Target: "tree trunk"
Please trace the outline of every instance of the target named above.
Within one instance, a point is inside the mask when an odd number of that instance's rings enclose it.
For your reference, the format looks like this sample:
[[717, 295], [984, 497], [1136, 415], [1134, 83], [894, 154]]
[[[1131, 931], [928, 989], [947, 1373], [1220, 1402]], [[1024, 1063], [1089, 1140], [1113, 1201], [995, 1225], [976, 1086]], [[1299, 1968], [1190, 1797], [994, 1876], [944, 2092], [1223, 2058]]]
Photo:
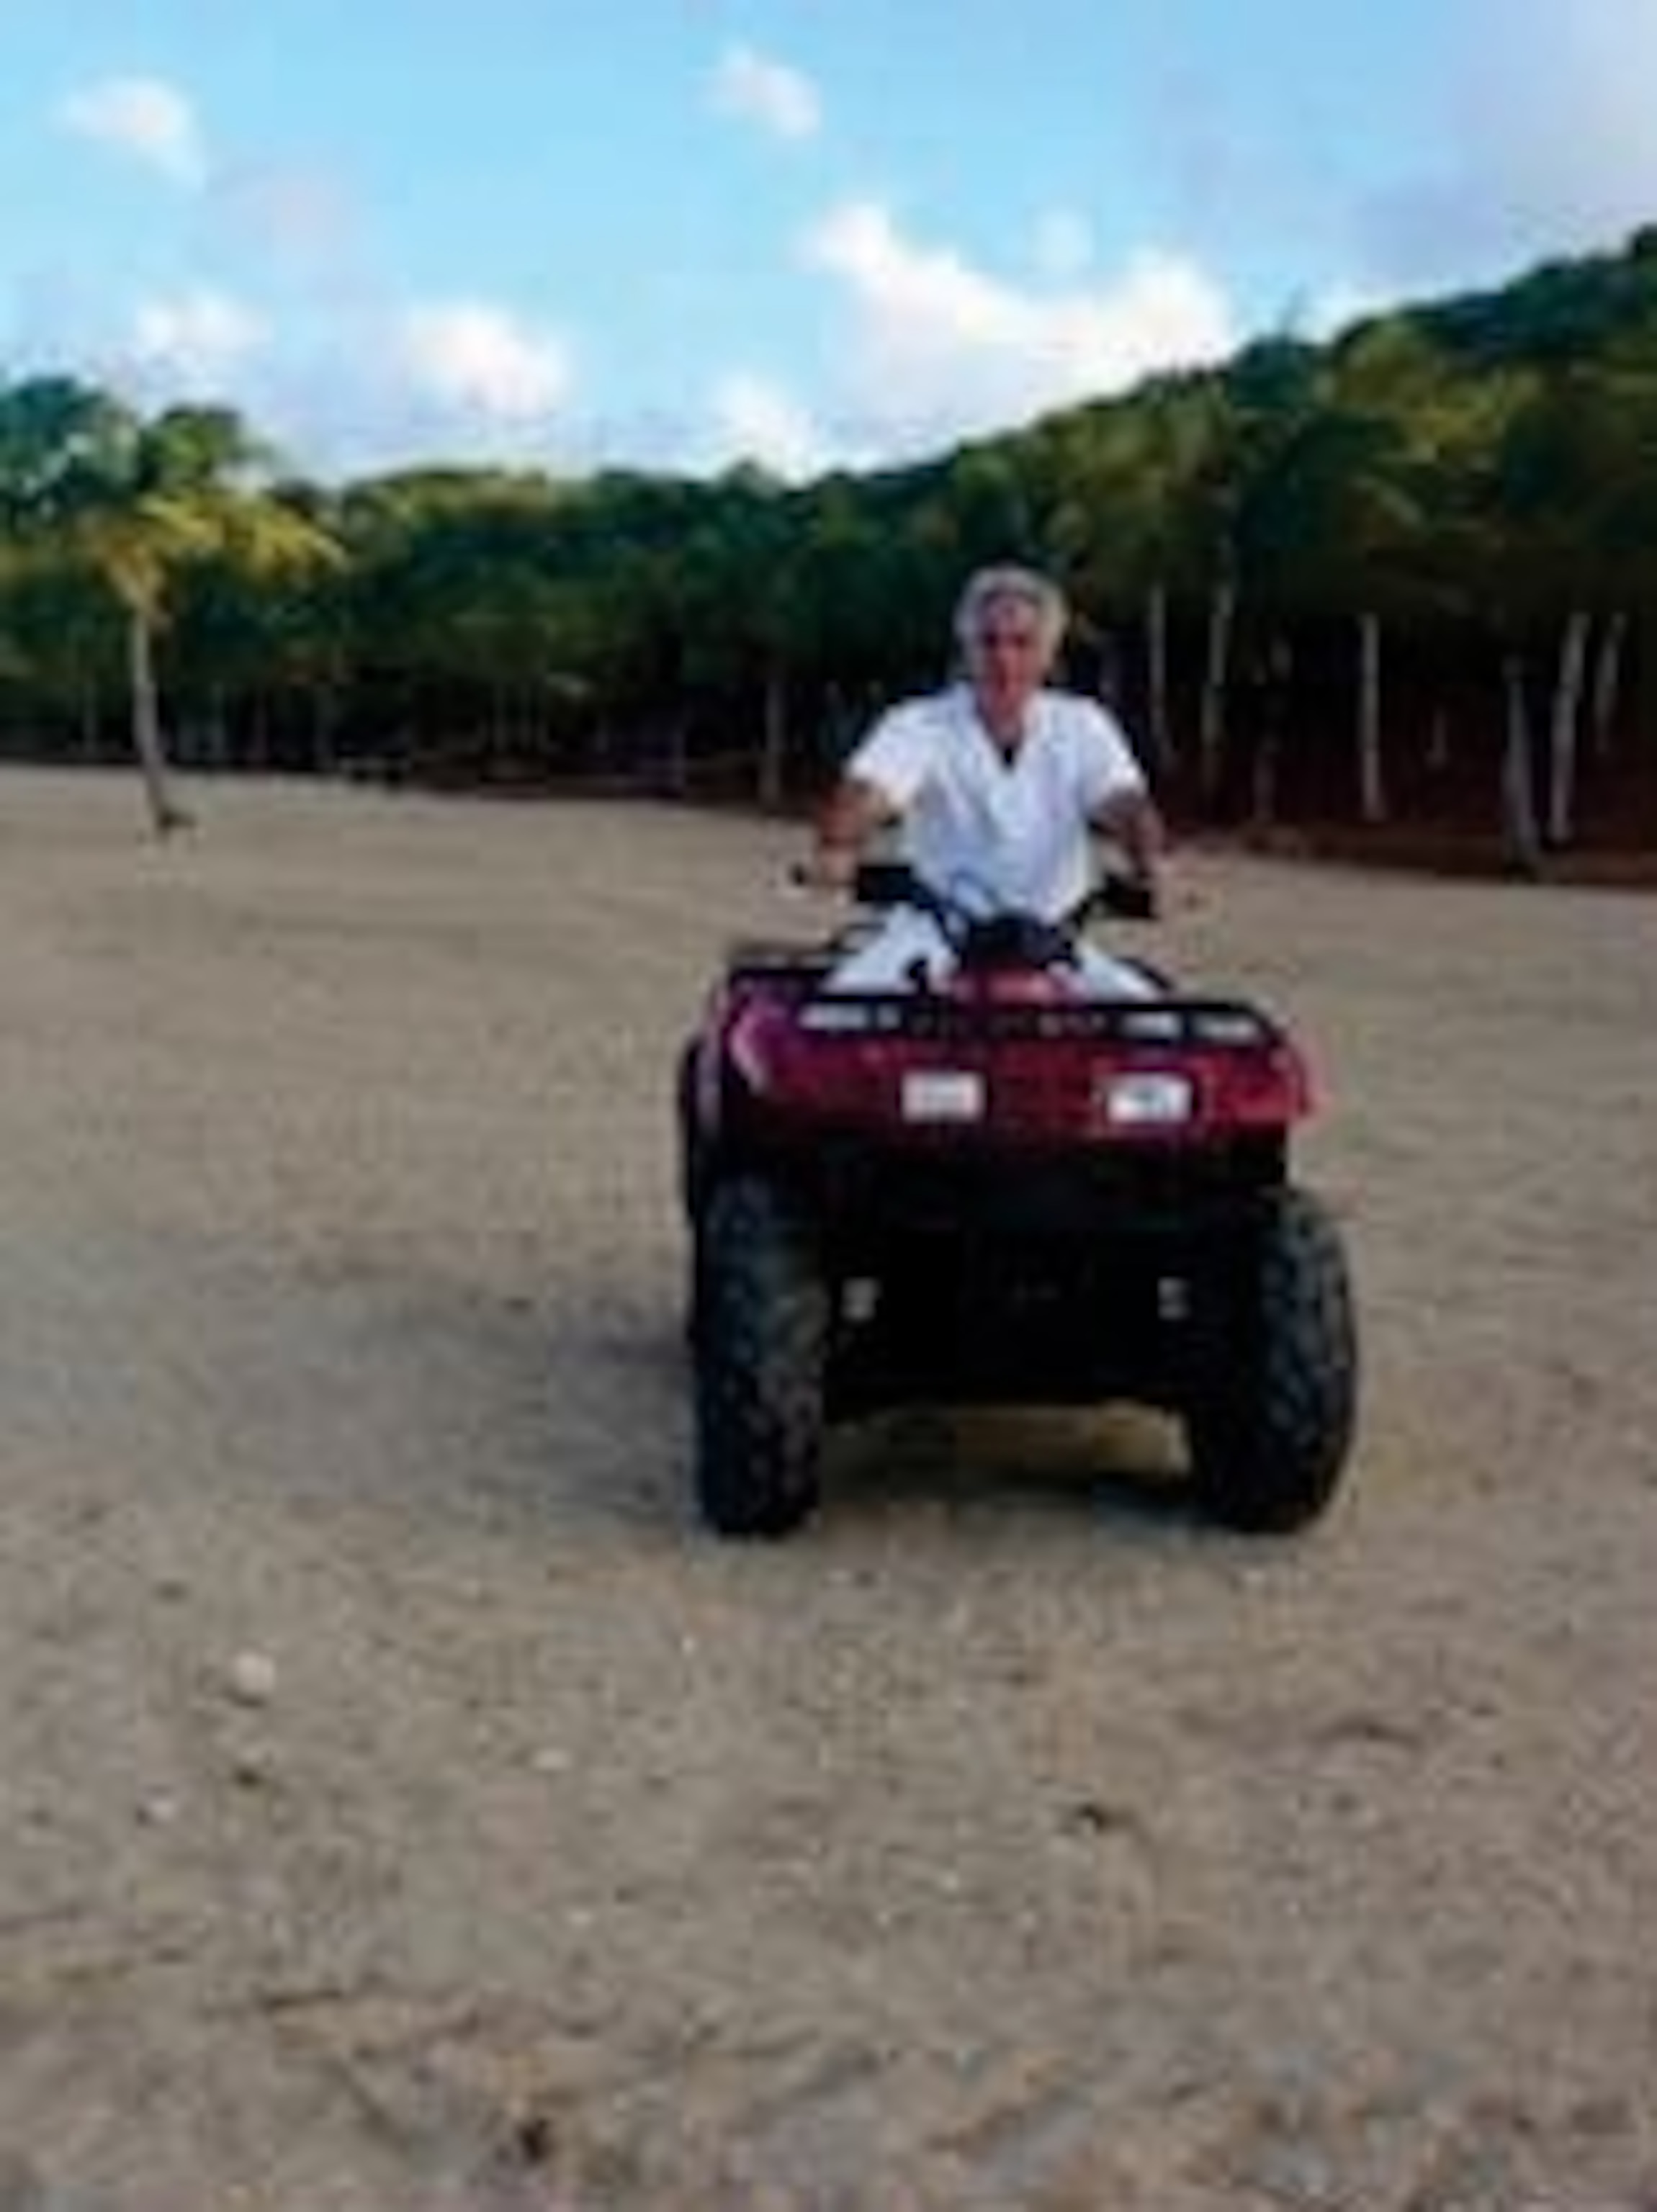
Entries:
[[248, 743], [253, 762], [260, 773], [270, 773], [274, 757], [271, 696], [262, 685], [255, 685], [247, 704]]
[[1359, 693], [1357, 729], [1360, 815], [1364, 826], [1376, 826], [1385, 823], [1390, 816], [1384, 781], [1380, 739], [1380, 684], [1382, 629], [1380, 617], [1367, 610], [1359, 615]]
[[1252, 755], [1250, 769], [1250, 803], [1252, 824], [1258, 830], [1269, 830], [1274, 826], [1277, 812], [1281, 765], [1289, 720], [1294, 657], [1290, 639], [1280, 635], [1270, 639], [1256, 671], [1257, 705]]
[[221, 684], [214, 684], [210, 690], [207, 721], [207, 756], [214, 769], [222, 770], [230, 764], [232, 750], [228, 706], [225, 688]]
[[192, 824], [192, 817], [175, 798], [161, 735], [150, 627], [145, 615], [135, 607], [128, 612], [128, 650], [133, 739], [143, 776], [152, 830], [159, 838]]
[[1153, 766], [1158, 773], [1167, 774], [1175, 766], [1175, 756], [1169, 717], [1167, 623], [1167, 595], [1166, 586], [1159, 581], [1148, 588], [1146, 606], [1147, 673], [1148, 732]]
[[1590, 726], [1591, 757], [1603, 763], [1611, 752], [1611, 733], [1620, 696], [1623, 654], [1629, 626], [1628, 614], [1619, 611], [1610, 616], [1600, 633], [1591, 689]]
[[1450, 715], [1447, 708], [1441, 702], [1435, 706], [1429, 720], [1427, 750], [1427, 767], [1434, 775], [1441, 775], [1449, 769], [1452, 757]]
[[1282, 732], [1280, 708], [1274, 703], [1267, 706], [1255, 749], [1251, 775], [1251, 819], [1253, 829], [1266, 832], [1275, 825], [1277, 806], [1278, 776]]
[[1506, 701], [1506, 726], [1502, 776], [1502, 821], [1504, 851], [1511, 866], [1526, 874], [1533, 876], [1539, 872], [1541, 847], [1536, 798], [1534, 765], [1522, 656], [1512, 653], [1503, 661], [1503, 679]]
[[500, 767], [509, 750], [511, 716], [509, 687], [505, 679], [496, 678], [488, 684], [485, 728], [484, 781], [490, 783], [499, 781]]
[[335, 739], [336, 720], [335, 698], [330, 685], [317, 684], [311, 690], [311, 745], [314, 771], [320, 775], [331, 776], [338, 771], [338, 757]]
[[1228, 580], [1215, 586], [1210, 605], [1207, 652], [1199, 717], [1199, 790], [1203, 801], [1211, 805], [1219, 795], [1223, 773], [1225, 742], [1225, 703], [1231, 635], [1237, 598], [1235, 585]]
[[676, 708], [670, 714], [666, 726], [666, 740], [663, 774], [666, 790], [673, 797], [682, 799], [686, 795], [689, 785], [688, 732], [685, 713]]
[[96, 679], [88, 678], [80, 686], [80, 748], [82, 762], [91, 763], [99, 759], [101, 743], [101, 701]]
[[1563, 849], [1574, 842], [1576, 771], [1581, 712], [1587, 674], [1591, 617], [1580, 609], [1568, 616], [1562, 638], [1550, 721], [1546, 840], [1550, 848]]
[[758, 796], [762, 807], [771, 811], [780, 808], [783, 795], [787, 739], [786, 678], [780, 661], [769, 666], [765, 683], [763, 736], [759, 765]]

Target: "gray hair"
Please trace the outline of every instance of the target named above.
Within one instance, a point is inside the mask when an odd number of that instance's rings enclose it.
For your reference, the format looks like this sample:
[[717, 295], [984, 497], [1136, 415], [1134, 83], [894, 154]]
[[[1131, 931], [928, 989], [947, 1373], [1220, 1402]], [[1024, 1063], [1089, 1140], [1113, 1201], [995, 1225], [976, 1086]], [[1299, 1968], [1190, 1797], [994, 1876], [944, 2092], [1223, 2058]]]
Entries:
[[954, 621], [955, 635], [962, 651], [971, 656], [986, 611], [996, 602], [1009, 599], [1030, 610], [1037, 619], [1045, 659], [1051, 660], [1057, 649], [1068, 623], [1068, 608], [1063, 593], [1050, 580], [1031, 568], [1014, 564], [998, 564], [980, 568], [969, 578], [957, 602]]

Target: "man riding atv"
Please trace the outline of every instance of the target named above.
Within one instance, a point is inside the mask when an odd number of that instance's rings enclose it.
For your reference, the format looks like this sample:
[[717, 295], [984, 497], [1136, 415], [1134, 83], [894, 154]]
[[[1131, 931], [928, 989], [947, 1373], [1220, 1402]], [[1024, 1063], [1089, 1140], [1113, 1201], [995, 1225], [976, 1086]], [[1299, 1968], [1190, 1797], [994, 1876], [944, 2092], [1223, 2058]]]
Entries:
[[[1097, 702], [1045, 686], [1066, 628], [1065, 602], [1051, 582], [1026, 568], [998, 565], [971, 577], [959, 601], [955, 624], [966, 681], [889, 709], [857, 748], [819, 814], [816, 843], [801, 879], [825, 890], [850, 888], [862, 854], [880, 830], [901, 821], [905, 854], [920, 877], [943, 890], [970, 889], [982, 905], [1058, 921], [1079, 907], [1093, 884], [1090, 832], [1114, 840], [1154, 904], [1166, 847], [1164, 827], [1124, 734]], [[893, 988], [922, 975], [935, 980], [951, 954], [934, 922], [908, 908], [892, 912], [879, 933], [844, 960], [835, 981], [844, 989]], [[1080, 956], [1086, 979], [1103, 994], [1139, 994], [1145, 988], [1136, 970], [1086, 945]]]
[[[702, 1516], [722, 1535], [782, 1537], [816, 1509], [828, 1429], [917, 1401], [1092, 1405], [1124, 1399], [1165, 1410], [1183, 1424], [1195, 1496], [1223, 1524], [1262, 1532], [1297, 1528], [1325, 1510], [1345, 1466], [1356, 1407], [1357, 1347], [1342, 1237], [1327, 1210], [1290, 1176], [1290, 1136], [1313, 1104], [1308, 1068], [1291, 1036], [1264, 1011], [1110, 957], [1083, 933], [1090, 915], [1154, 914], [1165, 872], [1163, 826], [1121, 731], [1094, 702], [1044, 686], [1064, 621], [1058, 593], [1025, 569], [995, 568], [969, 582], [957, 615], [967, 681], [886, 714], [856, 752], [824, 810], [806, 881], [850, 894], [857, 917], [825, 944], [733, 946], [679, 1060], [676, 1098], [697, 1394], [693, 1477]], [[1089, 843], [1096, 831], [1115, 841], [1132, 873], [1096, 878]], [[862, 860], [866, 844], [892, 823], [902, 824], [902, 860]]]

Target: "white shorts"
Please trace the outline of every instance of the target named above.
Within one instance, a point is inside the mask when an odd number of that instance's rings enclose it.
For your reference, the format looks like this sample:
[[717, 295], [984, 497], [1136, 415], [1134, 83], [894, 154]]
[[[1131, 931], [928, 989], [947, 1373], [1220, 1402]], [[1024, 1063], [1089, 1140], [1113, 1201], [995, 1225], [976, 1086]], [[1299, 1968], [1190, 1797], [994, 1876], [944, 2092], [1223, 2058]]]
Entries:
[[[907, 910], [889, 915], [869, 938], [856, 945], [837, 963], [827, 979], [827, 989], [849, 992], [891, 991], [935, 986], [954, 972], [955, 957], [941, 931], [930, 918]], [[1158, 994], [1150, 979], [1134, 963], [1117, 959], [1084, 940], [1078, 940], [1075, 977], [1086, 996], [1110, 999], [1148, 998]]]

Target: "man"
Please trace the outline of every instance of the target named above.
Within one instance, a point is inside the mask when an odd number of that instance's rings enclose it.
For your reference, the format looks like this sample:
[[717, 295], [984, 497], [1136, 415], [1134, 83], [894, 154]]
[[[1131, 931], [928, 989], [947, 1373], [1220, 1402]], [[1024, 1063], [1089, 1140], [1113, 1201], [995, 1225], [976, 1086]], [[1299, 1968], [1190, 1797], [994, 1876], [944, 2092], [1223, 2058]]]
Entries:
[[[1046, 685], [1063, 634], [1067, 611], [1057, 586], [1029, 569], [998, 565], [971, 577], [958, 603], [955, 626], [966, 680], [887, 711], [855, 751], [820, 813], [806, 880], [822, 889], [848, 888], [868, 842], [884, 828], [901, 823], [905, 855], [922, 876], [942, 890], [1057, 921], [1081, 902], [1093, 880], [1090, 838], [1096, 832], [1117, 842], [1133, 872], [1155, 892], [1167, 843], [1162, 822], [1124, 733], [1097, 702]], [[843, 963], [837, 979], [849, 988], [885, 988], [913, 974], [917, 957], [932, 975], [947, 965], [947, 950], [933, 924], [905, 913]], [[1094, 953], [1085, 963], [1091, 981], [1101, 988], [1142, 989], [1134, 971]]]

